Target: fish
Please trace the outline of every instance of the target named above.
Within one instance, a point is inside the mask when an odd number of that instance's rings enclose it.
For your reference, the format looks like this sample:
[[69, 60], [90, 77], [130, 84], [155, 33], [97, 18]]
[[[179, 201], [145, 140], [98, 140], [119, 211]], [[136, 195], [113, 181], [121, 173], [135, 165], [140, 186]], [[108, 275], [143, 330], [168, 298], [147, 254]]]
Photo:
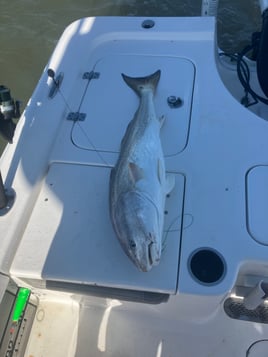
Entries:
[[174, 177], [166, 176], [164, 156], [160, 136], [160, 130], [164, 122], [164, 117], [157, 118], [154, 103], [154, 95], [162, 72], [158, 70], [154, 73], [145, 77], [130, 77], [122, 73], [123, 80], [138, 96], [140, 100], [138, 109], [130, 122], [122, 139], [118, 158], [115, 166], [111, 169], [109, 185], [109, 208], [112, 225], [116, 235], [125, 253], [141, 272], [149, 272], [153, 266], [158, 265], [161, 259], [165, 200], [167, 194], [174, 188]]

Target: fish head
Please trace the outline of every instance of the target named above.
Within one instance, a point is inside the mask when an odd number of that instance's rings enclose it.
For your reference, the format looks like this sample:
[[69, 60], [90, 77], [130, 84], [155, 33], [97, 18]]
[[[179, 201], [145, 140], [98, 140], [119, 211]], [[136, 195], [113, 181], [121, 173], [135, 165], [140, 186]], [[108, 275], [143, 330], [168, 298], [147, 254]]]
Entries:
[[125, 252], [140, 271], [146, 272], [159, 263], [162, 249], [162, 230], [159, 223], [159, 213], [154, 203], [147, 197], [141, 193], [133, 191], [124, 194], [119, 201], [117, 205], [116, 216], [116, 229], [119, 240]]

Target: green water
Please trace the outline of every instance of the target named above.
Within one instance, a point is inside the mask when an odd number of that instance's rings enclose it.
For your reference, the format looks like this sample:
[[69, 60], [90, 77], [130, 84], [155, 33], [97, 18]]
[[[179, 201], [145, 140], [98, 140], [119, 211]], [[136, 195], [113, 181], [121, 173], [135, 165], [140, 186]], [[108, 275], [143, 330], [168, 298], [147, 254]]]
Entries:
[[[79, 18], [89, 16], [111, 15], [116, 16], [199, 16], [201, 8], [201, 0], [189, 0], [183, 1], [171, 0], [74, 0], [0, 0], [1, 9], [0, 14], [0, 84], [4, 84], [11, 88], [13, 96], [22, 100], [25, 106], [32, 93], [41, 74], [58, 39], [66, 26], [73, 21]], [[220, 47], [232, 52], [236, 51], [249, 41], [252, 32], [258, 30], [260, 22], [260, 15], [257, 0], [252, 1], [238, 0], [220, 0], [218, 23], [218, 39]], [[0, 151], [6, 143], [0, 137]]]

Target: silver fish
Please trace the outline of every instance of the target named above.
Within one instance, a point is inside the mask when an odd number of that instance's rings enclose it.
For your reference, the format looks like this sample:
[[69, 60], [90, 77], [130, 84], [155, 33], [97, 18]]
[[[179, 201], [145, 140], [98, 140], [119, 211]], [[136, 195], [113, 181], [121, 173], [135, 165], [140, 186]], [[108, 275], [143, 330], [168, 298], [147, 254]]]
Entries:
[[160, 138], [160, 129], [165, 119], [156, 117], [153, 97], [161, 74], [160, 69], [154, 73], [146, 77], [134, 78], [121, 74], [124, 80], [130, 88], [134, 90], [140, 98], [139, 107], [133, 119], [129, 124], [122, 140], [119, 157], [115, 167], [111, 170], [109, 199], [111, 220], [116, 234], [123, 249], [139, 270], [146, 272], [159, 263], [162, 249], [162, 237], [164, 217], [165, 195], [173, 189], [174, 181], [166, 178], [164, 158]]

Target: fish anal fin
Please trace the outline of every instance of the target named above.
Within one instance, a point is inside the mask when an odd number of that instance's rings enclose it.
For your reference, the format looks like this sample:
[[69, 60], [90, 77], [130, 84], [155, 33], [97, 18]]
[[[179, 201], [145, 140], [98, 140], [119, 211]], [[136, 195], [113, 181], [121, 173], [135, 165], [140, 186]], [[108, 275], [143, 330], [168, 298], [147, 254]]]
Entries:
[[166, 185], [165, 190], [167, 195], [168, 194], [174, 189], [175, 185], [175, 175], [173, 174], [167, 174], [166, 177]]
[[144, 178], [144, 172], [142, 168], [141, 168], [136, 164], [132, 162], [129, 162], [128, 165], [129, 173], [130, 177], [134, 184], [138, 181]]

